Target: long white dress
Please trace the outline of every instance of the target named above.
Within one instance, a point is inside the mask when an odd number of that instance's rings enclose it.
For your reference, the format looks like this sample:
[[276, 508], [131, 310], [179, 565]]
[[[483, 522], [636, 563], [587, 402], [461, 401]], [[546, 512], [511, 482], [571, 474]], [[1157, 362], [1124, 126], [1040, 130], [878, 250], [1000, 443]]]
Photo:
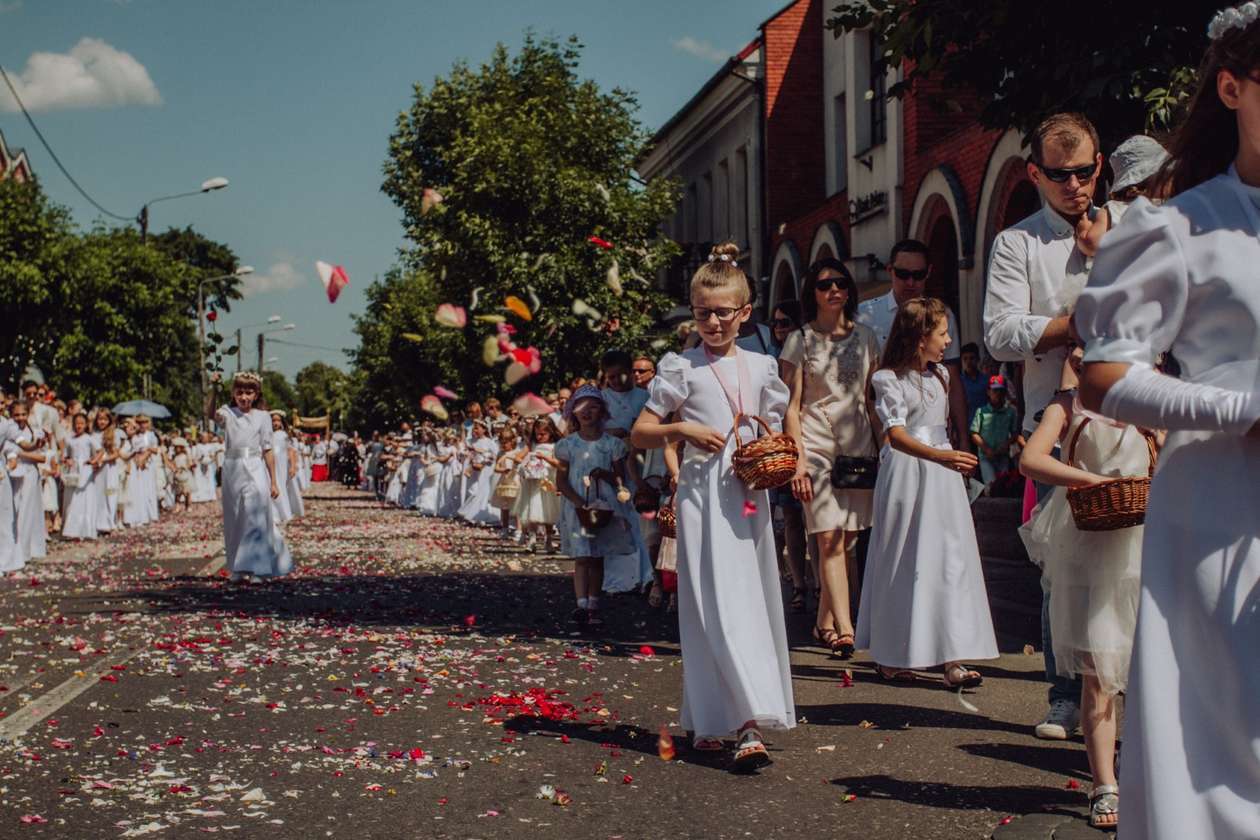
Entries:
[[443, 465], [436, 460], [443, 450], [443, 445], [425, 444], [421, 460], [422, 477], [417, 502], [417, 508], [422, 515], [434, 516], [438, 513], [439, 495], [439, 483]]
[[277, 518], [281, 524], [286, 523], [294, 517], [290, 504], [287, 488], [289, 453], [288, 437], [284, 430], [272, 431], [272, 449], [276, 479], [281, 491], [277, 497], [272, 500]]
[[98, 494], [95, 487], [94, 474], [98, 472], [88, 461], [99, 451], [91, 434], [86, 433], [66, 438], [65, 447], [67, 457], [74, 465], [64, 473], [64, 500], [62, 536], [67, 538], [86, 539], [96, 539], [98, 535], [96, 527]]
[[[1121, 783], [1122, 839], [1260, 838], [1260, 580], [1260, 440], [1222, 432], [1193, 431], [1204, 426], [1179, 413], [1168, 418], [1169, 434], [1150, 493], [1143, 544], [1141, 592], [1127, 698]], [[1194, 391], [1210, 386], [1254, 396], [1260, 389], [1260, 190], [1243, 184], [1232, 170], [1156, 207], [1139, 198], [1118, 227], [1107, 234], [1077, 308], [1076, 325], [1087, 342], [1086, 361], [1151, 365], [1157, 354], [1172, 349], [1181, 367], [1182, 385]]]
[[[734, 448], [733, 438], [720, 453], [710, 454], [689, 445], [684, 448], [675, 503], [677, 518], [678, 613], [683, 663], [682, 725], [700, 736], [723, 736], [734, 732], [748, 719], [765, 728], [788, 729], [796, 724], [784, 615], [768, 493], [750, 490], [735, 476], [730, 461]], [[684, 421], [699, 422], [726, 434], [735, 421], [727, 393], [776, 428], [780, 427], [789, 396], [772, 357], [737, 349], [738, 356], [718, 359], [711, 370], [703, 347], [662, 357], [650, 386], [646, 408], [663, 418], [676, 411]], [[757, 430], [750, 426], [741, 430], [742, 440], [747, 443]], [[714, 370], [726, 384], [725, 392]]]
[[141, 437], [138, 433], [129, 438], [122, 451], [125, 458], [125, 468], [121, 498], [123, 506], [123, 524], [129, 527], [141, 526], [147, 522], [143, 490], [144, 478], [137, 462], [138, 452], [137, 447], [143, 443]]
[[159, 500], [159, 467], [161, 456], [158, 439], [154, 431], [140, 433], [133, 441], [133, 448], [137, 454], [148, 451], [149, 455], [145, 468], [138, 470], [138, 493], [143, 522], [156, 522], [160, 517]]
[[500, 521], [498, 510], [490, 507], [489, 501], [497, 475], [494, 468], [499, 449], [497, 442], [490, 438], [484, 437], [476, 440], [469, 446], [469, 464], [473, 474], [468, 477], [466, 496], [457, 513], [457, 517], [473, 524], [498, 525]]
[[534, 445], [520, 467], [521, 486], [514, 512], [522, 527], [541, 525], [554, 525], [558, 520], [564, 504], [563, 498], [545, 484], [550, 483], [554, 488], [555, 468], [540, 456], [554, 457], [555, 445], [550, 443], [539, 443]]
[[18, 570], [24, 566], [25, 561], [19, 548], [16, 535], [17, 513], [14, 504], [13, 486], [10, 480], [7, 463], [8, 457], [16, 455], [16, 441], [21, 431], [15, 422], [5, 417], [0, 417], [0, 573]]
[[[1125, 690], [1130, 662], [1140, 586], [1141, 546], [1144, 526], [1107, 531], [1080, 531], [1075, 525], [1065, 487], [1057, 487], [1019, 531], [1032, 561], [1042, 567], [1050, 586], [1050, 612], [1054, 658], [1059, 674], [1066, 676], [1095, 674], [1106, 693], [1115, 694]], [[1138, 428], [1087, 415], [1077, 401], [1060, 456], [1065, 463], [1106, 477], [1147, 476], [1150, 465], [1149, 449]], [[1073, 460], [1069, 461], [1071, 442], [1080, 429]]]
[[423, 451], [421, 445], [414, 444], [406, 450], [407, 458], [407, 468], [406, 477], [399, 502], [400, 507], [407, 509], [415, 509], [418, 504], [420, 489], [424, 476]]
[[289, 459], [296, 460], [297, 465], [295, 474], [290, 478], [287, 472], [282, 474], [281, 495], [287, 495], [290, 513], [293, 518], [305, 516], [305, 507], [302, 492], [301, 476], [304, 470], [300, 446], [289, 438], [287, 453]]
[[[40, 467], [39, 463], [24, 460], [19, 457], [15, 468], [10, 475], [16, 519], [15, 532], [19, 555], [24, 563], [46, 556], [47, 535], [43, 507]], [[20, 429], [12, 442], [14, 446], [31, 442], [35, 437], [29, 426]]]
[[[881, 665], [893, 668], [930, 668], [946, 663], [998, 658], [998, 653], [967, 492], [961, 476], [948, 468], [883, 445], [874, 495], [874, 517], [861, 596], [855, 643]], [[899, 377], [890, 370], [879, 370], [871, 377], [876, 397], [875, 408], [885, 428], [900, 426], [917, 441], [938, 449], [951, 448], [946, 425], [948, 414], [948, 369], [936, 366], [942, 377], [911, 371]]]
[[194, 479], [194, 492], [190, 500], [194, 503], [210, 502], [215, 500], [215, 472], [214, 451], [211, 444], [199, 443], [192, 447], [191, 453], [194, 463], [193, 473]]
[[[96, 529], [98, 533], [108, 533], [114, 529], [116, 521], [116, 493], [111, 492], [111, 481], [115, 476], [116, 460], [103, 464], [91, 474], [96, 498]], [[104, 431], [95, 431], [90, 433], [95, 447], [98, 451], [104, 449]], [[111, 427], [107, 432], [112, 435], [120, 431]]]
[[443, 464], [439, 474], [438, 491], [438, 515], [447, 518], [453, 517], [457, 512], [462, 500], [460, 496], [461, 478], [464, 467], [464, 455], [462, 442], [451, 445], [443, 445], [450, 458]]
[[255, 409], [245, 413], [234, 405], [221, 407], [215, 416], [225, 431], [225, 453], [222, 494], [226, 567], [229, 572], [267, 577], [287, 574], [292, 568], [292, 559], [281, 533], [270, 495], [271, 482], [263, 455], [273, 447], [270, 413]]

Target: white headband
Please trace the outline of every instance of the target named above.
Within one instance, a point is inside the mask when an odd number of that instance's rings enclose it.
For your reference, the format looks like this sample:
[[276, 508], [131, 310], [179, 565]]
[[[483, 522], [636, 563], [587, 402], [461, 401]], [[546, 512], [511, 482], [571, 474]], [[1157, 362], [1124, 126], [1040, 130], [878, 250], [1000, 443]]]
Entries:
[[1245, 3], [1235, 8], [1226, 8], [1217, 13], [1208, 26], [1208, 35], [1210, 40], [1217, 41], [1230, 31], [1239, 28], [1247, 28], [1260, 17], [1260, 3], [1254, 2]]
[[729, 254], [723, 253], [721, 254], [711, 254], [708, 258], [708, 262], [711, 263], [718, 261], [722, 261], [728, 263], [733, 262], [732, 258]]

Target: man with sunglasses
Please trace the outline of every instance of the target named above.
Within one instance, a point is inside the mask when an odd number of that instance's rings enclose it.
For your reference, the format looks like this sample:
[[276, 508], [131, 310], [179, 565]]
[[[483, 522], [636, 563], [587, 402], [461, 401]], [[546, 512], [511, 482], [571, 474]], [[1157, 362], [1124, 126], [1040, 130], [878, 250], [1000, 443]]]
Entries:
[[[985, 341], [993, 357], [1000, 361], [1023, 362], [1024, 433], [1029, 434], [1035, 429], [1040, 412], [1049, 404], [1058, 388], [1063, 365], [1071, 346], [1070, 321], [1078, 297], [1085, 286], [1092, 261], [1077, 245], [1077, 231], [1098, 212], [1092, 202], [1102, 161], [1097, 131], [1083, 114], [1064, 113], [1049, 117], [1033, 131], [1027, 173], [1042, 197], [1042, 209], [996, 236], [990, 258], [984, 315]], [[1050, 707], [1045, 720], [1034, 729], [1038, 738], [1061, 740], [1067, 739], [1079, 724], [1080, 680], [1057, 675], [1048, 616], [1049, 587], [1043, 583], [1042, 636]], [[1037, 487], [1039, 497], [1048, 488]]]
[[[928, 246], [919, 240], [905, 239], [896, 243], [891, 250], [887, 268], [892, 281], [892, 289], [884, 295], [862, 302], [858, 308], [856, 320], [874, 331], [882, 349], [888, 337], [898, 309], [904, 302], [924, 296], [927, 282], [932, 272]], [[951, 341], [944, 354], [944, 362], [950, 373], [950, 436], [955, 446], [965, 449], [970, 447], [969, 430], [965, 391], [962, 386], [959, 331], [955, 314], [947, 308], [949, 334]]]

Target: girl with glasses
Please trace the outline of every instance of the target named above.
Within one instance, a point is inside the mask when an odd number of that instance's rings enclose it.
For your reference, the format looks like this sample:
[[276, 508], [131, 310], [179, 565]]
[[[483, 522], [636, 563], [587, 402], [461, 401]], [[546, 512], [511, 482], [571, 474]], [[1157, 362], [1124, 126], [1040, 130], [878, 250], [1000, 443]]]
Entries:
[[[750, 491], [732, 474], [733, 435], [729, 434], [738, 414], [760, 416], [773, 427], [780, 425], [789, 398], [773, 357], [740, 349], [735, 343], [742, 323], [751, 315], [749, 282], [735, 262], [740, 251], [733, 242], [718, 245], [691, 281], [690, 300], [702, 346], [661, 358], [649, 390], [649, 400], [634, 427], [631, 441], [639, 448], [656, 449], [684, 442], [676, 495], [678, 610], [683, 663], [682, 724], [693, 733], [693, 746], [699, 750], [723, 750], [722, 738], [735, 734], [734, 768], [749, 772], [771, 762], [760, 729], [791, 729], [795, 724], [795, 712], [769, 500], [765, 491]], [[746, 419], [741, 425], [743, 440], [757, 436], [756, 428]], [[676, 412], [679, 420], [666, 422]]]

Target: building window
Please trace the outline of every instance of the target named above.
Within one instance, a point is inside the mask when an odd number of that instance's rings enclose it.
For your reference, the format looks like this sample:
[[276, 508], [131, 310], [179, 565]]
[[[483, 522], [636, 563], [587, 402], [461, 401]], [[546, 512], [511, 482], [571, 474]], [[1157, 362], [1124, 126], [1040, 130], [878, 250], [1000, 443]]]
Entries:
[[733, 232], [741, 237], [740, 242], [742, 247], [750, 249], [752, 244], [750, 229], [751, 203], [751, 192], [749, 182], [748, 153], [746, 149], [740, 148], [736, 153], [736, 160], [732, 193], [732, 203], [734, 214]]
[[735, 234], [731, 221], [731, 197], [730, 168], [727, 160], [723, 159], [718, 164], [716, 188], [717, 192], [714, 203], [715, 207], [714, 234], [713, 241], [718, 242], [733, 238]]
[[697, 242], [698, 232], [698, 214], [699, 202], [697, 185], [693, 182], [687, 188], [684, 204], [683, 242], [692, 243]]
[[870, 79], [870, 90], [873, 94], [870, 101], [870, 146], [876, 146], [885, 143], [887, 139], [886, 65], [883, 53], [883, 47], [878, 41], [875, 31], [871, 29], [868, 34], [869, 41]]
[[701, 183], [701, 194], [699, 205], [700, 228], [698, 232], [698, 241], [711, 244], [714, 240], [713, 228], [714, 212], [714, 199], [713, 176], [710, 172], [703, 175]]
[[835, 158], [834, 163], [834, 186], [833, 193], [840, 193], [847, 189], [848, 146], [847, 141], [847, 102], [845, 94], [834, 97], [834, 116], [833, 123], [835, 136], [834, 141]]

